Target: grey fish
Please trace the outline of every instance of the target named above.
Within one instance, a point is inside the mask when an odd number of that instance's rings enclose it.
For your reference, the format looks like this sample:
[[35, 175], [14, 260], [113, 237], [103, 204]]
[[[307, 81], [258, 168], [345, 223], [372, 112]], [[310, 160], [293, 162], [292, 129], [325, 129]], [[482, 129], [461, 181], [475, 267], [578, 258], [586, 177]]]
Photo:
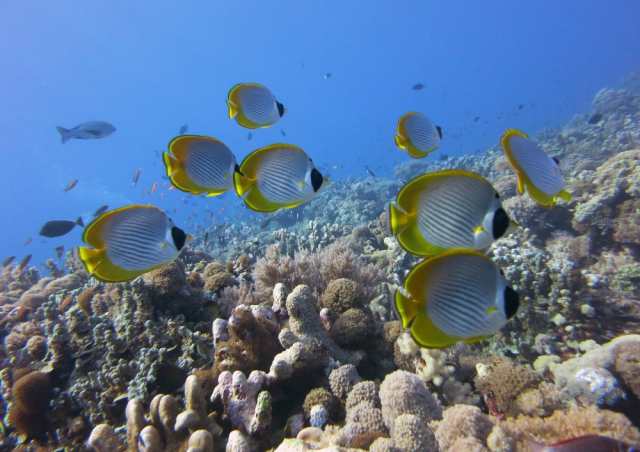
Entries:
[[328, 72], [324, 74], [323, 77], [325, 80], [330, 78], [332, 77], [332, 73]]
[[284, 136], [282, 137], [286, 136], [286, 133], [284, 129], [281, 129], [280, 131], [282, 136]]
[[140, 169], [136, 169], [134, 172], [132, 180], [132, 184], [135, 186], [137, 183], [139, 179], [141, 174], [141, 170]]
[[8, 256], [7, 259], [6, 257], [2, 263], [2, 267], [6, 267], [10, 265], [15, 259], [15, 256]]
[[96, 217], [100, 216], [102, 214], [108, 210], [108, 205], [103, 205], [94, 212], [93, 216]]
[[33, 255], [29, 254], [22, 259], [18, 266], [19, 271], [20, 270], [23, 270], [29, 263]]
[[68, 129], [58, 126], [57, 129], [61, 136], [62, 144], [73, 138], [78, 139], [97, 139], [104, 138], [112, 134], [116, 129], [112, 124], [102, 121], [90, 121], [78, 125], [70, 129]]
[[68, 183], [64, 189], [64, 192], [67, 192], [71, 190], [77, 185], [78, 181], [78, 179], [73, 179]]
[[424, 84], [421, 83], [417, 83], [412, 86], [412, 89], [418, 91], [423, 89], [424, 88]]
[[253, 136], [251, 132], [248, 132], [247, 136], [247, 140], [251, 140]]
[[376, 175], [369, 167], [365, 165], [365, 169], [369, 176], [374, 177], [376, 177]]
[[179, 130], [179, 135], [181, 135], [185, 134], [188, 130], [188, 124], [185, 124], [181, 126]]
[[42, 236], [50, 238], [62, 236], [70, 232], [76, 225], [84, 227], [84, 223], [80, 216], [76, 221], [62, 220], [53, 220], [48, 222], [43, 225], [39, 233]]

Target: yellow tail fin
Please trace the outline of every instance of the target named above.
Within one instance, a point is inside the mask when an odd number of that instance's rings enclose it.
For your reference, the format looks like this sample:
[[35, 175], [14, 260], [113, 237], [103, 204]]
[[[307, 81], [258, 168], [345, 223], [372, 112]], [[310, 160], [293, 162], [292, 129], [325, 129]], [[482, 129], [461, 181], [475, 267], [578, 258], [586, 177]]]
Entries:
[[399, 234], [406, 228], [409, 223], [410, 215], [400, 207], [394, 202], [389, 203], [389, 218], [391, 230], [395, 235]]

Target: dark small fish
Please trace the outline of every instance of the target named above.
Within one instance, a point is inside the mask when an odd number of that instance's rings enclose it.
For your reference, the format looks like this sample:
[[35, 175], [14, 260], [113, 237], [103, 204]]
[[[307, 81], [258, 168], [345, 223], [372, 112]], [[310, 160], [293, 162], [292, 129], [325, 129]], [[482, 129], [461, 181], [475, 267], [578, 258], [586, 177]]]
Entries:
[[10, 265], [15, 259], [15, 256], [8, 256], [8, 257], [4, 259], [2, 263], [2, 267], [6, 267]]
[[444, 161], [448, 160], [449, 156], [446, 154], [441, 154], [439, 158], [440, 161]]
[[480, 116], [476, 116], [475, 118], [474, 116], [474, 122], [476, 122], [476, 123], [480, 120]]
[[412, 88], [413, 90], [418, 91], [423, 89], [424, 88], [424, 84], [420, 83], [417, 83], [412, 86]]
[[444, 138], [443, 137], [443, 130], [440, 126], [436, 126], [436, 129], [440, 139]]
[[58, 259], [62, 258], [62, 257], [64, 253], [64, 246], [59, 246], [55, 248], [56, 256], [57, 254]]
[[77, 185], [78, 181], [78, 179], [74, 179], [69, 182], [64, 189], [64, 192], [68, 192], [73, 189]]
[[518, 104], [517, 108], [518, 110], [522, 110], [523, 109], [525, 105], [523, 104]]
[[326, 80], [332, 77], [332, 73], [328, 72], [324, 74], [323, 73], [323, 78]]
[[141, 173], [141, 169], [136, 169], [133, 174], [132, 183], [134, 186], [138, 183]]
[[26, 246], [32, 243], [32, 239], [30, 236], [29, 239], [28, 237], [26, 241], [25, 239], [24, 246]]
[[603, 116], [601, 113], [595, 113], [589, 118], [588, 123], [593, 125], [598, 123], [602, 120]]
[[43, 225], [39, 233], [41, 235], [45, 237], [52, 238], [62, 236], [70, 232], [76, 225], [79, 226], [84, 227], [84, 223], [80, 216], [76, 221], [62, 220], [53, 220], [48, 222]]
[[369, 167], [365, 165], [365, 169], [369, 176], [374, 177], [376, 177], [376, 175]]
[[188, 124], [185, 124], [181, 126], [179, 130], [179, 135], [181, 135], [185, 134], [188, 130]]
[[93, 217], [97, 217], [99, 216], [108, 210], [108, 205], [103, 205], [94, 212]]
[[247, 136], [247, 140], [250, 140], [248, 141], [252, 140], [253, 136], [251, 132], [248, 132]]
[[204, 245], [206, 246], [208, 243], [209, 237], [209, 233], [207, 232], [205, 232], [203, 240]]
[[285, 137], [287, 135], [284, 129], [281, 129], [280, 132], [283, 137]]
[[532, 443], [530, 449], [534, 452], [631, 452], [639, 450], [613, 438], [597, 435], [587, 435], [568, 439], [549, 445], [544, 445]]
[[20, 270], [23, 270], [29, 263], [32, 257], [32, 255], [30, 254], [28, 254], [21, 260], [18, 266], [19, 271]]

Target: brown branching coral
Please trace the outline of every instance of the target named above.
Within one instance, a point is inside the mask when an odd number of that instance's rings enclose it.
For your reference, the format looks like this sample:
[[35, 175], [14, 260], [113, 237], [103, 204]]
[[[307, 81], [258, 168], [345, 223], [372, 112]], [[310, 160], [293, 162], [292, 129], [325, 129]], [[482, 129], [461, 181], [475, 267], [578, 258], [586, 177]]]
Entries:
[[348, 278], [357, 283], [358, 291], [357, 296], [362, 299], [368, 301], [373, 297], [379, 283], [386, 280], [382, 269], [373, 264], [367, 264], [349, 248], [345, 241], [337, 241], [315, 253], [298, 252], [292, 257], [281, 254], [276, 244], [268, 248], [264, 257], [258, 260], [253, 273], [258, 297], [263, 300], [268, 300], [271, 296], [275, 284], [279, 282], [284, 283], [287, 288], [291, 289], [300, 284], [305, 284], [309, 286], [316, 297], [320, 295], [329, 282], [341, 278]]
[[478, 374], [475, 379], [475, 384], [476, 388], [483, 396], [491, 414], [498, 415], [509, 414], [513, 412], [515, 408], [514, 403], [518, 395], [526, 389], [533, 387], [539, 382], [539, 377], [531, 368], [517, 364], [507, 358], [501, 357], [495, 357], [486, 364], [477, 364]]
[[234, 371], [238, 370], [248, 373], [252, 370], [268, 370], [274, 356], [282, 350], [278, 338], [279, 326], [275, 320], [274, 314], [269, 308], [262, 306], [253, 306], [239, 305], [234, 309], [226, 327], [226, 331], [219, 331], [215, 334], [224, 338], [215, 344], [215, 359], [214, 370], [216, 374], [222, 371]]
[[580, 408], [575, 408], [563, 411], [557, 411], [547, 418], [521, 416], [498, 423], [487, 441], [491, 444], [499, 436], [505, 441], [514, 445], [514, 450], [527, 450], [532, 441], [542, 444], [552, 444], [568, 439], [588, 435], [600, 435], [609, 437], [631, 445], [640, 445], [640, 431], [622, 414], [607, 410], [602, 410], [592, 406]]
[[25, 435], [29, 438], [45, 441], [48, 428], [48, 409], [49, 401], [52, 395], [52, 386], [49, 374], [42, 372], [34, 371], [20, 377], [13, 385], [11, 390], [13, 401], [9, 413], [9, 423], [14, 426], [19, 433]]

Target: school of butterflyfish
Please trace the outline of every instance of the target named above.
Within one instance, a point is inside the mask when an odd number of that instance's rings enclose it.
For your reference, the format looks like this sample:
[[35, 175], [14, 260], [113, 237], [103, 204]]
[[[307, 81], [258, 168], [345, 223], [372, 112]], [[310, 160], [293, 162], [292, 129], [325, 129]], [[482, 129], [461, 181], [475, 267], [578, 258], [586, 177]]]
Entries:
[[[519, 297], [498, 267], [485, 253], [493, 243], [519, 227], [504, 209], [499, 194], [488, 180], [476, 173], [460, 169], [450, 169], [422, 174], [406, 183], [389, 206], [390, 229], [402, 248], [423, 260], [411, 269], [395, 296], [395, 308], [404, 326], [420, 346], [442, 348], [460, 342], [473, 343], [496, 333], [518, 312]], [[304, 149], [289, 143], [276, 143], [254, 150], [239, 162], [230, 148], [217, 137], [186, 134], [186, 124], [169, 143], [162, 157], [167, 176], [174, 188], [193, 195], [214, 197], [233, 190], [250, 210], [268, 212], [300, 206], [317, 196], [328, 184], [328, 178], [320, 172]], [[83, 239], [86, 245], [79, 248], [79, 255], [86, 269], [93, 277], [106, 282], [129, 281], [177, 258], [191, 237], [172, 222], [166, 213], [154, 205], [129, 205], [113, 210], [103, 209], [84, 230]], [[500, 139], [502, 149], [517, 178], [517, 190], [520, 195], [526, 193], [540, 206], [551, 207], [561, 200], [570, 201], [557, 159], [552, 158], [523, 132], [508, 128]], [[227, 96], [228, 117], [247, 129], [272, 127], [285, 113], [285, 108], [266, 86], [256, 83], [239, 83], [230, 89]], [[423, 158], [437, 150], [444, 136], [443, 129], [423, 113], [411, 111], [402, 115], [397, 122], [394, 141], [399, 150], [414, 158]], [[97, 138], [110, 134], [116, 129], [99, 121], [67, 129], [59, 128], [63, 140]], [[63, 235], [82, 221], [51, 221], [42, 228], [46, 236]], [[134, 176], [134, 184], [140, 176], [138, 169]]]

